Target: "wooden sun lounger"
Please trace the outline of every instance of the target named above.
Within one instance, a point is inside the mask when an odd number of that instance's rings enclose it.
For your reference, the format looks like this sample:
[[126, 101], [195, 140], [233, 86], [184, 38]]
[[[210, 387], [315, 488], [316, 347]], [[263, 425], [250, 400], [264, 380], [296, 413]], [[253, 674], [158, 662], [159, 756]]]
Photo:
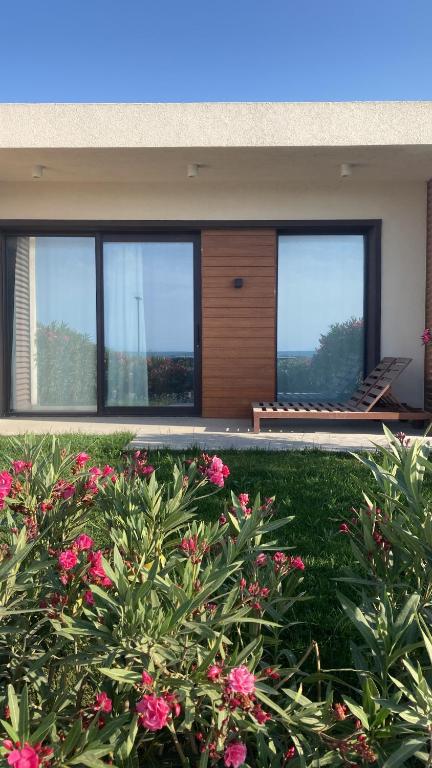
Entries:
[[375, 420], [428, 421], [432, 419], [431, 414], [418, 408], [414, 408], [398, 401], [391, 392], [391, 387], [394, 382], [411, 361], [411, 358], [399, 358], [387, 357], [382, 359], [376, 368], [368, 375], [347, 403], [319, 401], [257, 402], [252, 404], [253, 412], [253, 427], [254, 433], [259, 433], [261, 420], [272, 419], [287, 419]]

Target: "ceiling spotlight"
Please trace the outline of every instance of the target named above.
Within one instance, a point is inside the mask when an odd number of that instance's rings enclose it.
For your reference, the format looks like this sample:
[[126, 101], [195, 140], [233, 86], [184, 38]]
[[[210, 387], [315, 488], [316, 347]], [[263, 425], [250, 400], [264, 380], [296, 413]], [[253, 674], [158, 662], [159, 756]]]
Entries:
[[352, 164], [348, 163], [342, 163], [340, 167], [340, 177], [343, 178], [351, 177], [352, 175]]
[[196, 163], [189, 163], [187, 167], [187, 174], [188, 178], [195, 178], [198, 176], [200, 165]]
[[44, 165], [34, 165], [32, 169], [32, 178], [34, 179], [38, 179], [42, 178], [44, 169]]

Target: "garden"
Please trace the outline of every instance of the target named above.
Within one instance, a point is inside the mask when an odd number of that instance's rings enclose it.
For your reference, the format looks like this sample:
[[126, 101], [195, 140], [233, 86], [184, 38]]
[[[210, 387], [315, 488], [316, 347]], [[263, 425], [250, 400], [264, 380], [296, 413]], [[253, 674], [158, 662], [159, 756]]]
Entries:
[[2, 764], [20, 768], [102, 767], [279, 768], [373, 765], [387, 767], [432, 765], [432, 643], [431, 620], [432, 568], [431, 465], [427, 443], [387, 432], [388, 447], [368, 455], [354, 456], [318, 452], [226, 452], [220, 457], [192, 451], [185, 456], [168, 451], [123, 453], [129, 435], [0, 439], [0, 712]]

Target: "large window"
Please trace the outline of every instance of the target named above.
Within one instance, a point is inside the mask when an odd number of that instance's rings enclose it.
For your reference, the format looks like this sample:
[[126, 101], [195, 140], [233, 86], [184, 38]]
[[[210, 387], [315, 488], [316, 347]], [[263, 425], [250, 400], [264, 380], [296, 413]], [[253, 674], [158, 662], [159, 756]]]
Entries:
[[193, 406], [195, 401], [194, 370], [194, 257], [192, 242], [156, 241], [144, 242], [105, 242], [103, 250], [104, 294], [105, 376], [106, 402], [107, 407], [152, 407]]
[[13, 274], [13, 321], [11, 399], [11, 409], [15, 411], [96, 411], [96, 302], [95, 241], [94, 237], [23, 236], [7, 238], [7, 254], [8, 265]]
[[277, 393], [280, 400], [343, 400], [349, 398], [364, 375], [365, 356], [364, 304], [365, 292], [365, 243], [363, 235], [351, 234], [293, 235], [280, 235], [278, 251], [277, 378]]

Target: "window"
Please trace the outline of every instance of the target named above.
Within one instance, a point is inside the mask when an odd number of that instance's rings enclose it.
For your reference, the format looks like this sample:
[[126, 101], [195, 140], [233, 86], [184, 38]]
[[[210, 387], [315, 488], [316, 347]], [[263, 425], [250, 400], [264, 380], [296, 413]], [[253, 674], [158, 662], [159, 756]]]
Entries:
[[13, 335], [11, 391], [11, 411], [96, 411], [96, 300], [95, 241], [93, 237], [22, 236], [7, 238], [6, 253], [9, 267], [13, 272]]
[[117, 241], [103, 243], [104, 281], [105, 375], [106, 403], [107, 407], [153, 407], [194, 406], [195, 399], [194, 374], [194, 248], [192, 242], [183, 242], [150, 240], [145, 242]]
[[365, 359], [365, 237], [360, 234], [294, 234], [279, 236], [277, 336], [277, 397], [284, 400], [321, 400], [342, 401], [349, 398], [364, 375]]

